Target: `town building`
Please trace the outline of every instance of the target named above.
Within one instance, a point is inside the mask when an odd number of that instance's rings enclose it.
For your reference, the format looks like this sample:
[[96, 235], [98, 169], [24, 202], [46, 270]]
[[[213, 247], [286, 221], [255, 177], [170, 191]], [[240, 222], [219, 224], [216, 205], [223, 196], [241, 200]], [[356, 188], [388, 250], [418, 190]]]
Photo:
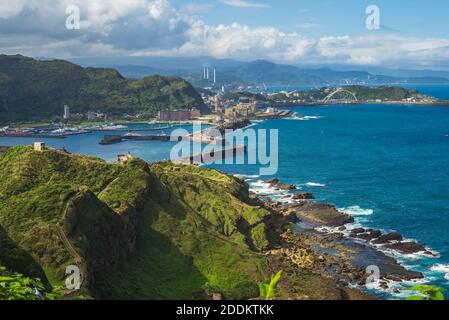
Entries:
[[64, 113], [63, 117], [65, 120], [69, 120], [70, 118], [70, 110], [69, 106], [65, 105], [64, 106]]
[[133, 159], [133, 157], [129, 151], [127, 154], [121, 154], [117, 155], [117, 161], [118, 163], [122, 164], [128, 161]]
[[36, 151], [40, 152], [44, 151], [45, 147], [45, 143], [41, 142], [33, 142], [32, 146], [34, 151]]
[[182, 120], [180, 121], [190, 120], [192, 116], [191, 111], [186, 109], [179, 109], [175, 110], [169, 110], [159, 111], [158, 116], [158, 120], [165, 121]]
[[257, 111], [257, 103], [255, 102], [251, 102], [249, 103], [240, 103], [233, 107], [225, 109], [225, 116], [228, 118], [245, 118], [255, 114]]
[[220, 95], [218, 94], [214, 96], [214, 109], [215, 113], [221, 113], [222, 111], [222, 106], [220, 100]]
[[191, 119], [201, 118], [199, 117], [201, 117], [201, 113], [200, 110], [199, 110], [195, 108], [194, 107], [191, 111]]

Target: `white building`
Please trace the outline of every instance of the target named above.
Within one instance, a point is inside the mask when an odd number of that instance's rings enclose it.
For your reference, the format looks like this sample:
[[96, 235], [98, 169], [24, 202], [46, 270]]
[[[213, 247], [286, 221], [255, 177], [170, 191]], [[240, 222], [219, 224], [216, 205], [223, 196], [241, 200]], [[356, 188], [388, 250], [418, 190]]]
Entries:
[[32, 146], [34, 151], [42, 152], [45, 148], [45, 143], [41, 142], [33, 142]]
[[64, 114], [63, 118], [66, 120], [68, 120], [70, 117], [70, 108], [66, 105], [64, 105]]

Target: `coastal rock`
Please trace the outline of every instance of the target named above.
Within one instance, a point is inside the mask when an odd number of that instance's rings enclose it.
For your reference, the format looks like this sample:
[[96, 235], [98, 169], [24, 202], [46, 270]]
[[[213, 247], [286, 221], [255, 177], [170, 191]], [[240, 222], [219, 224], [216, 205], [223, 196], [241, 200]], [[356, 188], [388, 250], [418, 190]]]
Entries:
[[376, 230], [375, 230], [355, 235], [355, 238], [360, 239], [367, 241], [372, 241], [370, 240], [376, 239], [381, 236], [381, 232]]
[[297, 188], [296, 186], [288, 184], [280, 184], [282, 183], [275, 185], [275, 189], [276, 188], [280, 190], [284, 190], [287, 191], [296, 190]]
[[339, 212], [334, 206], [326, 204], [306, 202], [298, 206], [294, 209], [298, 218], [309, 222], [321, 224], [330, 227], [339, 227], [345, 225], [345, 224], [354, 222], [354, 218], [349, 215]]
[[299, 192], [301, 193], [297, 193], [293, 198], [297, 200], [311, 200], [315, 199], [314, 195], [312, 193], [306, 192]]
[[283, 190], [288, 191], [295, 190], [298, 188], [294, 185], [281, 183], [279, 180], [280, 179], [270, 179], [272, 180], [268, 180], [265, 182], [269, 184], [271, 188], [274, 188], [279, 190]]
[[403, 239], [403, 238], [399, 233], [395, 232], [391, 233], [390, 233], [382, 235], [377, 239], [373, 241], [373, 244], [386, 244], [393, 241], [402, 241]]
[[363, 228], [357, 228], [350, 231], [352, 237], [352, 235], [353, 235], [362, 234], [360, 233], [364, 233], [367, 231]]
[[401, 243], [390, 244], [385, 246], [385, 247], [399, 252], [403, 254], [412, 254], [422, 252], [428, 252], [426, 248], [422, 245], [414, 242], [399, 242]]

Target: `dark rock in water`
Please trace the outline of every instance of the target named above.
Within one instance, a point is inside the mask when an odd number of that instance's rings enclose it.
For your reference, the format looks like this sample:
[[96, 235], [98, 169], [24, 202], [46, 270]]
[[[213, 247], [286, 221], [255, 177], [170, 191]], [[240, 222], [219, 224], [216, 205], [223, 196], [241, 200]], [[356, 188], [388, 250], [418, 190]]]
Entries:
[[357, 228], [352, 230], [351, 229], [351, 234], [353, 235], [362, 234], [360, 233], [364, 233], [367, 231], [363, 228]]
[[317, 203], [306, 202], [294, 208], [298, 218], [310, 222], [322, 224], [326, 226], [333, 227], [338, 227], [350, 223], [354, 222], [354, 218], [349, 215], [339, 212], [334, 206], [325, 204]]
[[298, 189], [297, 188], [297, 187], [293, 185], [280, 183], [279, 179], [272, 179], [270, 180], [264, 181], [270, 185], [270, 187], [275, 188], [280, 190], [284, 190], [289, 191]]
[[297, 188], [296, 186], [288, 184], [279, 184], [275, 185], [276, 188], [282, 190], [290, 191], [292, 190], [296, 190]]
[[403, 254], [412, 254], [422, 252], [426, 252], [427, 250], [423, 245], [413, 242], [399, 242], [401, 243], [390, 244], [385, 246], [385, 247], [399, 252]]
[[384, 290], [389, 289], [388, 283], [386, 282], [381, 282], [379, 286], [381, 287], [379, 288], [386, 289]]
[[346, 229], [346, 227], [344, 226], [342, 226], [338, 228], [338, 231], [345, 231]]
[[383, 235], [382, 235], [377, 239], [373, 241], [373, 244], [386, 244], [392, 241], [402, 241], [403, 239], [403, 238], [399, 233], [395, 232], [394, 233], [390, 233]]
[[372, 230], [374, 231], [365, 232], [367, 233], [356, 234], [355, 238], [361, 239], [366, 241], [370, 241], [374, 239], [376, 239], [381, 236], [381, 232], [380, 231]]
[[293, 198], [297, 200], [311, 200], [315, 199], [314, 195], [312, 193], [306, 192], [301, 192], [297, 194], [293, 197]]
[[265, 182], [271, 185], [274, 185], [279, 183], [280, 182], [279, 179], [273, 179], [269, 180], [266, 180]]

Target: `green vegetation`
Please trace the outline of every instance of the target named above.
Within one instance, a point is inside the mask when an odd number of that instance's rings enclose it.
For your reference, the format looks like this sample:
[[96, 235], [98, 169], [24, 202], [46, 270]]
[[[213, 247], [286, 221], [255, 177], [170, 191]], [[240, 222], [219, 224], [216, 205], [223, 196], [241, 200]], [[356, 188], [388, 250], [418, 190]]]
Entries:
[[279, 271], [276, 275], [272, 277], [270, 283], [263, 283], [259, 284], [260, 293], [260, 297], [263, 299], [268, 300], [275, 298], [275, 290], [274, 290], [281, 277], [283, 271]]
[[[12, 248], [1, 251], [0, 262], [14, 271], [19, 271], [29, 277], [40, 276], [47, 285], [47, 292], [51, 292], [48, 279], [54, 284], [62, 282], [67, 265], [77, 264], [84, 272], [85, 276], [80, 294], [87, 297], [106, 298], [180, 299], [209, 298], [212, 293], [220, 293], [226, 299], [244, 299], [258, 297], [258, 284], [269, 271], [266, 256], [258, 252], [258, 248], [267, 247], [271, 244], [265, 234], [265, 220], [270, 212], [256, 206], [248, 191], [248, 186], [242, 180], [214, 171], [191, 166], [176, 166], [170, 163], [158, 163], [150, 167], [143, 161], [136, 159], [122, 165], [110, 164], [95, 158], [67, 154], [51, 149], [36, 153], [30, 147], [14, 147], [0, 157], [0, 219], [2, 248]], [[70, 244], [65, 243], [58, 233], [60, 225]]]
[[[265, 276], [283, 270], [282, 281], [276, 285], [276, 278], [265, 289], [265, 298], [272, 299], [275, 287], [275, 298], [308, 299], [366, 299], [359, 291], [339, 287], [334, 280], [301, 268], [283, 256], [268, 255], [266, 250], [279, 249], [280, 239], [277, 230], [286, 223], [285, 217], [267, 211], [249, 191], [248, 185], [242, 180], [213, 170], [164, 162], [150, 165], [141, 160], [133, 159], [124, 164], [113, 164], [91, 157], [67, 154], [50, 148], [38, 153], [29, 147], [13, 147], [0, 156], [0, 265], [11, 273], [19, 273], [30, 279], [42, 279], [41, 283], [31, 283], [45, 296], [65, 282], [65, 271], [68, 265], [78, 265], [82, 276], [81, 290], [74, 292], [64, 292], [72, 298], [133, 299], [208, 299], [219, 296], [225, 299], [252, 299], [260, 297], [260, 284], [267, 280]], [[31, 295], [24, 298], [35, 298]]]
[[408, 289], [406, 290], [413, 291], [420, 293], [420, 295], [418, 295], [412, 296], [407, 298], [407, 300], [445, 300], [444, 294], [442, 292], [446, 290], [444, 289], [436, 286], [424, 285], [418, 285]]
[[33, 279], [25, 277], [21, 274], [6, 271], [6, 267], [0, 266], [0, 300], [53, 300], [61, 298], [60, 290], [58, 287], [49, 293], [45, 293], [45, 288], [41, 280], [37, 278]]
[[[377, 100], [388, 101], [400, 101], [407, 98], [410, 98], [420, 93], [413, 89], [407, 89], [395, 86], [379, 86], [375, 87], [363, 86], [357, 86], [343, 86], [344, 89], [353, 93], [359, 101], [373, 101]], [[298, 100], [311, 101], [320, 101], [324, 99], [337, 88], [322, 88], [320, 89], [313, 89], [305, 91], [301, 91], [295, 92], [295, 94], [288, 97], [285, 93], [279, 93], [271, 96], [270, 99], [274, 101], [294, 101]], [[333, 99], [346, 99], [353, 100], [353, 98], [346, 92], [336, 93]]]
[[131, 113], [144, 112], [151, 116], [156, 115], [159, 110], [170, 108], [199, 108], [204, 114], [209, 111], [196, 90], [187, 82], [179, 78], [168, 78], [160, 76], [151, 76], [139, 80], [125, 79], [115, 69], [85, 68], [62, 60], [44, 61], [39, 61], [19, 55], [12, 56], [0, 55], [0, 122], [23, 120], [29, 120], [48, 119], [57, 115], [62, 116], [64, 103], [71, 107], [71, 112], [99, 111], [114, 115], [121, 115], [125, 113]]
[[400, 101], [400, 100], [412, 97], [413, 95], [419, 93], [413, 89], [407, 89], [399, 87], [393, 86], [365, 87], [367, 86], [346, 86], [345, 89], [355, 94], [358, 100], [364, 101], [371, 100], [378, 100], [376, 99], [385, 100]]

